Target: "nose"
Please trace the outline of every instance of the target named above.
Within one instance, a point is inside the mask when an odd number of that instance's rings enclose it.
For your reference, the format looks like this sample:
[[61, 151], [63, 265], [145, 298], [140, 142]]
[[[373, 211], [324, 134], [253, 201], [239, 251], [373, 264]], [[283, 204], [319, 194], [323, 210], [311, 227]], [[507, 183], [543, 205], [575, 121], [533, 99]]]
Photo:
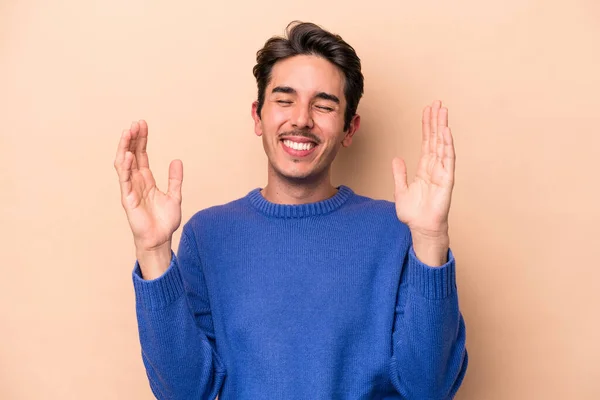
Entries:
[[296, 129], [312, 129], [314, 124], [311, 113], [310, 109], [310, 105], [306, 106], [302, 105], [297, 105], [294, 109], [292, 114], [292, 118], [291, 122], [293, 127]]

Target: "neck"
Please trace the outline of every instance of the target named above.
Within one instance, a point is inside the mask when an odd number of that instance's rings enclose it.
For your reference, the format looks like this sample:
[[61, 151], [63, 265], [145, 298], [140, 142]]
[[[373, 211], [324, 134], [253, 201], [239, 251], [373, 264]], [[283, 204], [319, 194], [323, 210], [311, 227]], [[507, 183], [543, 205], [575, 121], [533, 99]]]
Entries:
[[337, 189], [331, 185], [330, 179], [328, 171], [324, 173], [321, 177], [314, 179], [290, 179], [282, 176], [269, 167], [268, 184], [261, 192], [264, 198], [270, 202], [278, 204], [301, 204], [312, 203], [322, 201], [332, 197], [337, 193]]

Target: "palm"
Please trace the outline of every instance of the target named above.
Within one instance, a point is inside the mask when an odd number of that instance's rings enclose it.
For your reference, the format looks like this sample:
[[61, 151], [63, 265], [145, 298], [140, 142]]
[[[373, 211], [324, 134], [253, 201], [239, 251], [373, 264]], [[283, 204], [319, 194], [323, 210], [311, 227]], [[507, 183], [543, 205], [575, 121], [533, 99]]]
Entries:
[[143, 248], [153, 248], [169, 240], [172, 234], [179, 226], [181, 219], [181, 205], [177, 200], [162, 192], [156, 187], [154, 178], [149, 168], [145, 168], [132, 173], [132, 190], [129, 195], [125, 197], [126, 205], [126, 210], [134, 237]]
[[121, 184], [122, 204], [125, 210], [137, 247], [143, 249], [153, 249], [171, 240], [172, 235], [180, 225], [181, 219], [181, 185], [183, 174], [181, 162], [177, 160], [172, 162], [169, 169], [169, 183], [168, 190], [165, 194], [157, 188], [155, 180], [150, 169], [146, 152], [147, 132], [147, 125], [143, 120], [138, 123], [134, 123], [131, 129], [123, 134], [115, 163]]
[[448, 116], [447, 109], [441, 107], [441, 102], [434, 102], [433, 107], [426, 107], [423, 113], [423, 126], [421, 156], [415, 178], [409, 185], [407, 181], [406, 167], [404, 161], [399, 159], [394, 159], [393, 168], [395, 183], [395, 200], [397, 216], [413, 230], [426, 234], [436, 234], [447, 230], [449, 212], [454, 181], [454, 173], [455, 155], [452, 137], [448, 123]]

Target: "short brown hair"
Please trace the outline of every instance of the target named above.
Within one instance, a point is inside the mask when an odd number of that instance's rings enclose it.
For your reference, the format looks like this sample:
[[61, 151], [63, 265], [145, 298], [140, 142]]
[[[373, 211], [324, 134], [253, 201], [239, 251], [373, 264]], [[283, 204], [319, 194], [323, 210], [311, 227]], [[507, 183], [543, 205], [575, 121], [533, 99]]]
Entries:
[[297, 55], [314, 55], [322, 57], [334, 64], [343, 72], [345, 79], [344, 95], [347, 103], [344, 116], [344, 131], [348, 130], [352, 118], [356, 113], [359, 101], [363, 94], [364, 88], [364, 80], [361, 70], [361, 62], [354, 49], [338, 35], [327, 31], [315, 24], [307, 22], [293, 21], [286, 27], [286, 37], [274, 36], [267, 40], [265, 44], [257, 53], [256, 59], [257, 63], [252, 70], [256, 79], [258, 88], [258, 103], [257, 112], [259, 116], [265, 99], [265, 91], [271, 77], [271, 71], [276, 62]]

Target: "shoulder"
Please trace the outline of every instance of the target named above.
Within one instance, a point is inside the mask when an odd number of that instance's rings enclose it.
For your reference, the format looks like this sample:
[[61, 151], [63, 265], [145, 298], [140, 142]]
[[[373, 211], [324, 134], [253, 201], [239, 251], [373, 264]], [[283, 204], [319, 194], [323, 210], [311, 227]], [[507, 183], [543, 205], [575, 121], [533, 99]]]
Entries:
[[350, 198], [346, 207], [347, 210], [356, 212], [369, 217], [376, 217], [389, 218], [392, 216], [396, 217], [395, 203], [391, 201], [383, 199], [377, 199], [356, 193], [355, 192], [351, 198]]
[[247, 195], [226, 203], [212, 206], [205, 208], [194, 213], [184, 225], [184, 231], [190, 231], [196, 234], [200, 232], [219, 230], [223, 229], [227, 229], [232, 222], [241, 220], [245, 216], [249, 214], [249, 203]]
[[386, 213], [395, 212], [395, 204], [388, 200], [381, 199], [377, 199], [356, 193], [354, 195], [349, 202], [349, 206], [364, 211], [378, 213], [376, 212]]
[[355, 193], [346, 204], [345, 211], [354, 216], [366, 224], [377, 227], [391, 233], [395, 231], [401, 234], [406, 234], [409, 228], [403, 223], [398, 220], [396, 212], [395, 203], [385, 199], [378, 199]]

